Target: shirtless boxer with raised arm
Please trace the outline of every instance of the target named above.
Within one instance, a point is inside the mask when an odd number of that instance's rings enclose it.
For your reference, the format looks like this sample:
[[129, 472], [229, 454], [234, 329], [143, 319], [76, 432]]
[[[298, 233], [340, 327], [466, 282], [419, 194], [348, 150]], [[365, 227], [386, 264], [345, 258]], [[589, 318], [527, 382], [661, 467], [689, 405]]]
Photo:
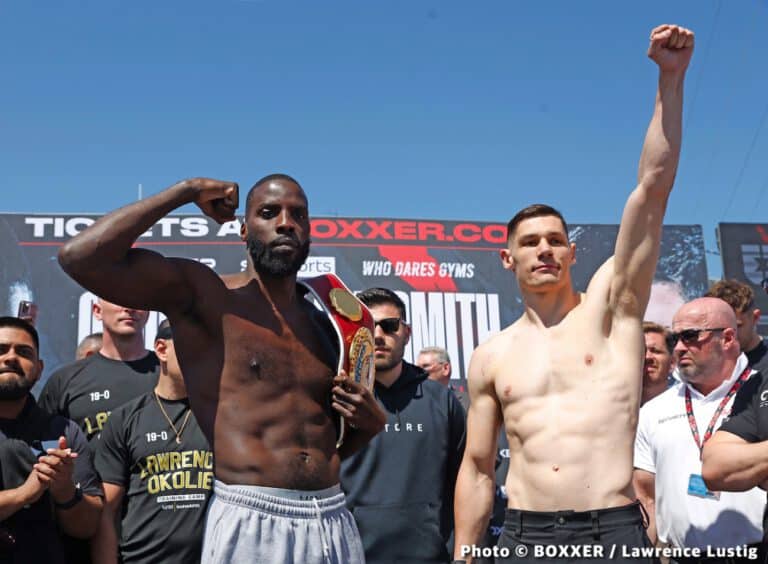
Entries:
[[[361, 562], [363, 553], [354, 520], [345, 508], [339, 481], [340, 460], [362, 446], [382, 428], [387, 419], [370, 392], [361, 385], [335, 374], [336, 354], [322, 315], [297, 291], [296, 274], [309, 253], [310, 222], [306, 195], [296, 181], [285, 175], [271, 175], [259, 181], [248, 194], [241, 236], [248, 250], [248, 264], [245, 272], [221, 277], [206, 266], [191, 260], [165, 257], [145, 249], [131, 247], [136, 239], [170, 211], [193, 202], [219, 223], [234, 219], [239, 190], [235, 183], [200, 178], [183, 181], [158, 194], [108, 214], [63, 246], [58, 260], [71, 277], [98, 295], [126, 306], [165, 312], [174, 328], [176, 350], [195, 417], [214, 450], [216, 483], [208, 514], [202, 562]], [[348, 418], [351, 429], [342, 447], [337, 450], [335, 423], [339, 412]]]
[[679, 160], [684, 75], [693, 51], [693, 33], [677, 26], [664, 25], [652, 30], [648, 55], [661, 69], [655, 109], [645, 140], [639, 166], [638, 184], [627, 201], [616, 242], [615, 253], [594, 275], [584, 295], [574, 291], [569, 270], [575, 259], [575, 244], [569, 243], [566, 225], [559, 211], [537, 204], [519, 212], [508, 224], [508, 247], [500, 252], [504, 267], [515, 273], [526, 308], [520, 319], [476, 349], [469, 368], [470, 405], [466, 448], [456, 487], [456, 526], [455, 559], [471, 561], [473, 552], [467, 550], [480, 540], [491, 512], [494, 492], [494, 463], [499, 425], [503, 423], [509, 444], [510, 462], [505, 486], [509, 505], [499, 548], [509, 549], [513, 562], [525, 562], [524, 553], [534, 562], [557, 560], [551, 556], [534, 558], [533, 545], [607, 544], [606, 560], [612, 543], [641, 547], [647, 540], [632, 488], [633, 444], [640, 400], [644, 342], [641, 324], [659, 254], [662, 221]]

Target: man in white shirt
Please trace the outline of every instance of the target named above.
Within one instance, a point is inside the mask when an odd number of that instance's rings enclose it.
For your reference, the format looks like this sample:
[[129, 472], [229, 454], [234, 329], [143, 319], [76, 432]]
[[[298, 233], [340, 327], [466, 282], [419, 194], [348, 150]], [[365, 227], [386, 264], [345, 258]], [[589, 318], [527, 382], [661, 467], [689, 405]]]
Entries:
[[762, 516], [765, 505], [765, 494], [756, 488], [745, 492], [711, 492], [701, 478], [701, 448], [730, 412], [736, 391], [752, 374], [745, 355], [741, 354], [736, 329], [737, 323], [732, 308], [725, 302], [716, 298], [700, 298], [683, 305], [674, 316], [671, 338], [677, 369], [681, 382], [647, 403], [641, 408], [635, 447], [634, 482], [636, 493], [648, 512], [650, 519], [649, 536], [678, 548], [701, 548], [700, 557], [737, 557], [734, 546], [746, 551], [745, 545], [759, 543], [762, 538]]

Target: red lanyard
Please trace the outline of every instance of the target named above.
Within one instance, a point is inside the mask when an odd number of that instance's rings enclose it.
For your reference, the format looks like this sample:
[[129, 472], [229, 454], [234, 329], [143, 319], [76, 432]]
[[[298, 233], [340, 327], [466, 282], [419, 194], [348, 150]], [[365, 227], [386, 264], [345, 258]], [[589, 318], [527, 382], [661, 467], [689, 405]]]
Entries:
[[720, 415], [728, 402], [738, 390], [751, 373], [751, 367], [747, 366], [740, 376], [734, 383], [726, 395], [722, 399], [707, 428], [704, 435], [703, 442], [700, 439], [695, 417], [693, 412], [690, 391], [688, 385], [686, 385], [685, 396], [686, 413], [693, 437], [700, 452], [700, 459], [704, 444], [711, 436], [715, 425]]

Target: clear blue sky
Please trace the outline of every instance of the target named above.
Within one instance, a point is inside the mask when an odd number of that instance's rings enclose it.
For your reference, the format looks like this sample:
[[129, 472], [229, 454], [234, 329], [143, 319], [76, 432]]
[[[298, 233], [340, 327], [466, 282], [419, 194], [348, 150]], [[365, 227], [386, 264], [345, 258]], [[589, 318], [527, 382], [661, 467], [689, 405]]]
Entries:
[[[650, 28], [660, 23], [679, 23], [697, 31], [697, 46], [687, 83], [683, 157], [665, 222], [703, 225], [708, 250], [717, 250], [714, 233], [717, 222], [765, 222], [768, 218], [768, 72], [768, 0], [609, 1], [331, 1], [225, 0], [204, 2], [164, 0], [54, 2], [6, 0], [0, 4], [0, 181], [3, 212], [105, 212], [136, 198], [138, 183], [148, 195], [184, 177], [202, 175], [238, 181], [246, 188], [264, 174], [279, 171], [297, 176], [308, 192], [313, 214], [505, 221], [519, 207], [541, 200], [558, 206], [572, 223], [617, 223], [627, 195], [634, 185], [637, 162], [655, 91], [656, 67], [645, 55]], [[710, 255], [709, 276], [720, 276], [720, 257]]]

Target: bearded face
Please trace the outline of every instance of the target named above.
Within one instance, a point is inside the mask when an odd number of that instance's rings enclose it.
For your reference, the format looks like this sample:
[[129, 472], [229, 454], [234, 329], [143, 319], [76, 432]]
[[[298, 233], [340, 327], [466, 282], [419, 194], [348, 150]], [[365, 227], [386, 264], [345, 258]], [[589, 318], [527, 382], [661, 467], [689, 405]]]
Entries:
[[20, 371], [15, 373], [16, 375], [12, 376], [13, 372], [9, 371], [7, 367], [2, 368], [2, 379], [0, 379], [0, 401], [11, 401], [20, 399], [26, 396], [33, 386], [36, 380], [31, 379]]
[[287, 235], [282, 236], [267, 244], [260, 241], [250, 233], [246, 238], [246, 246], [256, 272], [273, 277], [282, 277], [296, 274], [309, 256], [310, 248], [310, 240], [300, 243], [295, 236]]
[[24, 398], [37, 380], [42, 370], [42, 363], [39, 359], [36, 344], [30, 335], [24, 330], [14, 327], [1, 327], [0, 332], [0, 401], [12, 401]]
[[307, 200], [303, 190], [294, 181], [282, 178], [278, 178], [254, 187], [249, 194], [246, 209], [246, 216], [241, 229], [241, 236], [246, 245], [253, 267], [257, 273], [271, 277], [284, 277], [296, 274], [304, 263], [309, 254], [311, 228], [309, 218]]

